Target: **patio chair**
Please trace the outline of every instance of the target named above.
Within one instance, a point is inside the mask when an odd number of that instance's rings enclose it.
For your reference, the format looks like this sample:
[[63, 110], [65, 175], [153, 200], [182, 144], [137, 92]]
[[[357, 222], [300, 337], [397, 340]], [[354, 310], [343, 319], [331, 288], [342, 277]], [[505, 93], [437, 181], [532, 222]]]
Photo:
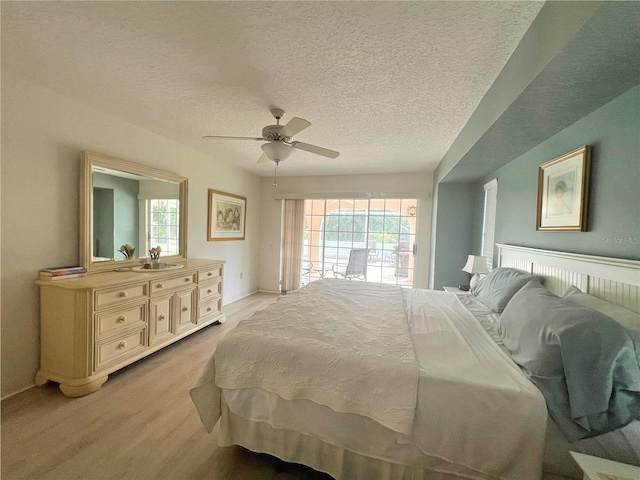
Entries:
[[303, 262], [305, 266], [302, 268], [301, 273], [301, 286], [304, 286], [311, 281], [310, 278], [311, 274], [313, 270], [313, 263], [308, 261], [303, 261]]
[[303, 276], [306, 275], [310, 274], [313, 270], [314, 265], [312, 262], [306, 261], [307, 262], [302, 262], [306, 265], [302, 268], [302, 272], [301, 272]]
[[397, 266], [398, 263], [402, 263], [401, 257], [403, 253], [407, 253], [409, 250], [409, 242], [401, 241], [385, 254], [385, 262], [392, 264]]
[[368, 248], [363, 248], [359, 249], [352, 249], [349, 254], [349, 259], [346, 268], [340, 269], [335, 265], [332, 266], [332, 271], [335, 277], [341, 277], [347, 279], [357, 278], [365, 280], [366, 278], [368, 254], [369, 250]]
[[377, 249], [377, 242], [375, 241], [369, 241], [367, 245], [368, 247], [368, 258], [370, 262], [374, 262], [377, 258], [379, 254], [379, 252]]

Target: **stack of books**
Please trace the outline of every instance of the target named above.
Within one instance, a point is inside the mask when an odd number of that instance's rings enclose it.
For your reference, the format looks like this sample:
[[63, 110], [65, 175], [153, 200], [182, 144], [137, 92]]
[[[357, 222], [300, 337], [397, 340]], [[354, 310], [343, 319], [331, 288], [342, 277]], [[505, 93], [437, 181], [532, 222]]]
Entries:
[[65, 266], [63, 267], [47, 268], [40, 270], [40, 279], [45, 280], [57, 280], [68, 279], [78, 277], [86, 276], [87, 272], [86, 268], [79, 266]]

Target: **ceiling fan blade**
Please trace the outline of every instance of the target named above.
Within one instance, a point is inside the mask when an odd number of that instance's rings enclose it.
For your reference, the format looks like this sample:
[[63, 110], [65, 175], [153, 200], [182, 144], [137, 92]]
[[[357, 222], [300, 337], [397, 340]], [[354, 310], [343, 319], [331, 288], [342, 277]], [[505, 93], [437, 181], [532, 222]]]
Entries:
[[281, 136], [286, 137], [292, 137], [303, 130], [309, 127], [312, 124], [306, 120], [297, 117], [293, 117], [283, 128], [280, 133]]
[[242, 140], [246, 140], [263, 141], [263, 138], [253, 137], [245, 137], [225, 136], [210, 135], [206, 135], [201, 138], [216, 138], [223, 139]]
[[301, 142], [292, 142], [291, 145], [295, 148], [334, 159], [338, 157], [340, 154], [339, 152], [324, 148], [309, 144]]
[[271, 161], [266, 154], [267, 153], [263, 153], [256, 163], [259, 165], [263, 165], [267, 164]]

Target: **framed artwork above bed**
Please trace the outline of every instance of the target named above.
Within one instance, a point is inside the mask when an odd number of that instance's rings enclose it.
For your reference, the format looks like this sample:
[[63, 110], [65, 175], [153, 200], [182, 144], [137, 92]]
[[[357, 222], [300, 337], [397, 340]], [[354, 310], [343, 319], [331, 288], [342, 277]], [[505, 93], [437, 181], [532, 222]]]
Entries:
[[543, 164], [539, 167], [538, 184], [537, 218], [536, 231], [587, 231], [587, 214], [590, 156], [590, 146], [584, 146]]

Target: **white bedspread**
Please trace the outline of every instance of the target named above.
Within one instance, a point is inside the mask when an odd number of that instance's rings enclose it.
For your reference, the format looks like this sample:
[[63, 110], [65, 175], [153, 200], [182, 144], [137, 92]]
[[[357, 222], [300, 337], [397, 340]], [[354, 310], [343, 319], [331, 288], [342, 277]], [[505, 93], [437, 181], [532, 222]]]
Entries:
[[417, 399], [418, 370], [400, 287], [324, 279], [285, 296], [241, 323], [225, 337], [215, 352], [216, 385], [224, 389], [260, 388], [288, 400], [307, 399], [336, 411], [361, 415], [372, 419], [391, 430], [407, 434], [411, 432]]
[[[462, 478], [483, 479], [538, 480], [540, 476], [547, 414], [543, 397], [520, 370], [492, 340], [454, 294], [422, 290], [407, 290], [405, 300], [419, 374], [416, 411], [410, 433], [389, 430], [369, 417], [334, 411], [331, 407], [303, 399], [288, 401], [260, 388], [221, 390], [215, 385], [217, 356], [210, 361], [191, 394], [205, 426], [210, 431], [220, 415], [221, 407], [237, 417], [250, 420], [261, 433], [242, 440], [242, 428], [232, 434], [222, 428], [220, 442], [238, 443], [261, 450], [273, 432], [295, 431], [298, 441], [315, 438], [324, 442], [324, 450], [309, 454], [309, 458], [325, 458], [324, 463], [310, 466], [323, 470], [337, 478], [344, 478], [341, 465], [326, 461], [329, 450], [337, 448], [380, 460], [432, 472], [446, 472]], [[289, 461], [300, 461], [285, 448], [271, 453]], [[306, 440], [297, 448], [314, 449], [315, 442]], [[380, 472], [376, 478], [397, 478]], [[337, 450], [334, 458], [342, 458]]]
[[407, 302], [413, 341], [420, 368], [419, 402], [416, 412], [416, 424], [409, 440], [427, 454], [437, 456], [455, 464], [464, 465], [476, 471], [475, 476], [468, 474], [470, 478], [539, 479], [541, 471], [547, 415], [544, 397], [500, 347], [491, 339], [468, 309], [464, 307], [455, 294], [425, 290], [412, 290]]

